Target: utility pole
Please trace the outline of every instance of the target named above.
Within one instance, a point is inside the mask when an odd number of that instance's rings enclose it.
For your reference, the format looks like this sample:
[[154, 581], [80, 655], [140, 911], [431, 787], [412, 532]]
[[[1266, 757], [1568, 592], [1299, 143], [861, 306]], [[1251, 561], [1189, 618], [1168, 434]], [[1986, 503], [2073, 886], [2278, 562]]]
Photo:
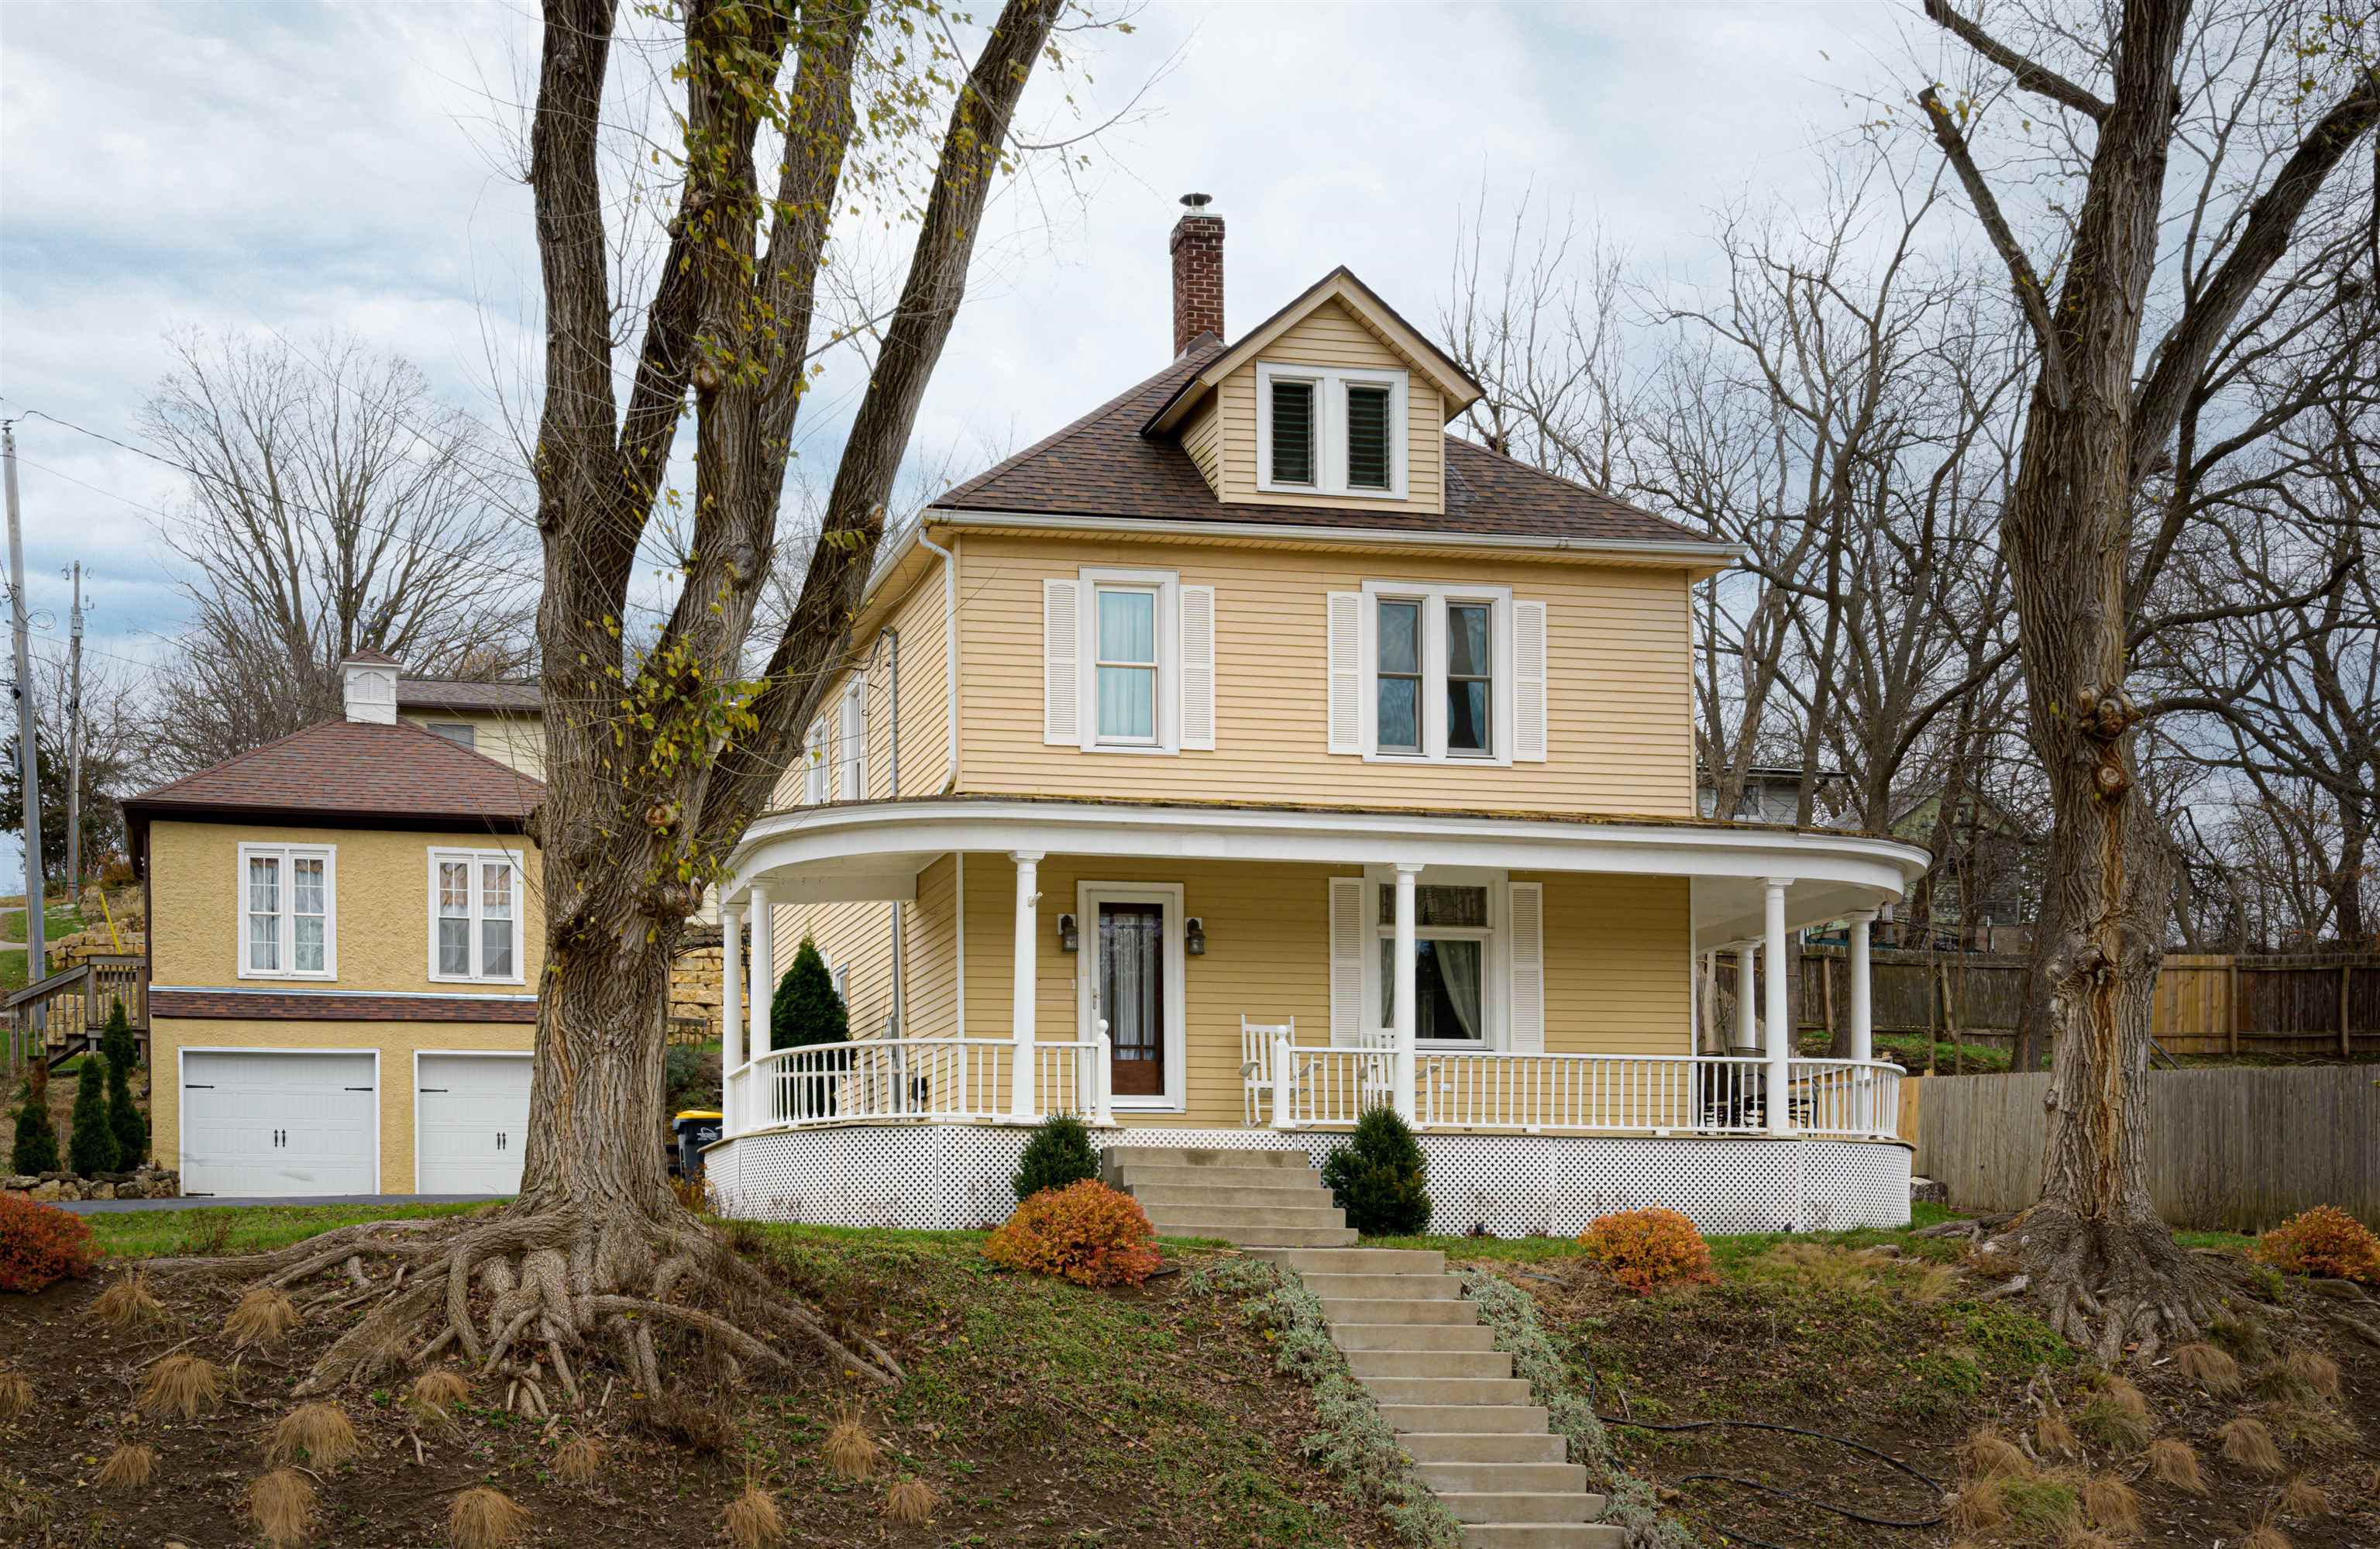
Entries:
[[73, 565], [69, 665], [67, 821], [67, 877], [70, 908], [79, 910], [83, 878], [79, 843], [79, 781], [83, 727], [80, 697], [80, 669], [84, 627], [79, 597], [79, 562]]
[[[23, 808], [28, 984], [46, 977], [41, 834], [34, 706], [30, 662], [29, 622], [18, 504], [17, 462], [12, 421], [0, 421], [0, 464], [5, 464], [5, 494], [8, 536], [14, 662], [14, 688], [18, 714], [18, 748]], [[42, 1009], [34, 1010], [36, 1035], [45, 1034], [45, 1017]], [[36, 1046], [36, 1057], [45, 1057], [45, 1039]]]

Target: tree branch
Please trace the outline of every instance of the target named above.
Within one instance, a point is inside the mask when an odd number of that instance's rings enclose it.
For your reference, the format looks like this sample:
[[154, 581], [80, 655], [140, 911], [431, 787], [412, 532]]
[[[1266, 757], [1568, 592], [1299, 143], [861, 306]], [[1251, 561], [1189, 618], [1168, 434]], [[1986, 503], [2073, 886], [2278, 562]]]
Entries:
[[1926, 17], [1961, 40], [1984, 58], [2008, 72], [2019, 88], [2050, 99], [2097, 120], [2104, 120], [2111, 110], [2110, 104], [2078, 84], [1996, 41], [1973, 20], [1956, 12], [1943, 0], [1924, 0]]
[[2060, 349], [2048, 308], [2045, 286], [2014, 234], [1949, 111], [1940, 102], [1937, 87], [1929, 85], [1919, 93], [1918, 100], [1925, 110], [1936, 139], [1961, 180], [1990, 240], [2009, 269], [2016, 297], [2043, 353], [2042, 384], [2055, 408], [2065, 409], [2069, 389]]

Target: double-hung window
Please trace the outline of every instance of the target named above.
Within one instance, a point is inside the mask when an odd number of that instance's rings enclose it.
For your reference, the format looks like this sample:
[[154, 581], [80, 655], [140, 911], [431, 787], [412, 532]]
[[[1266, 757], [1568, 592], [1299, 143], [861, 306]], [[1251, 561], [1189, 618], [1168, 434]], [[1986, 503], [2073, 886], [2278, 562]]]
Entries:
[[801, 757], [803, 774], [803, 799], [807, 805], [822, 805], [832, 799], [832, 772], [829, 758], [827, 727], [816, 717], [807, 735]]
[[1160, 662], [1159, 653], [1159, 623], [1163, 592], [1160, 584], [1095, 581], [1091, 589], [1094, 640], [1093, 728], [1096, 743], [1110, 746], [1157, 746], [1160, 737]]
[[836, 762], [837, 796], [842, 800], [863, 800], [868, 798], [868, 772], [867, 688], [866, 678], [856, 678], [844, 690], [841, 704], [838, 758]]
[[[1416, 955], [1415, 1041], [1485, 1043], [1490, 1039], [1489, 955], [1495, 933], [1488, 885], [1424, 884], [1416, 887]], [[1378, 927], [1379, 1027], [1394, 1026], [1394, 884], [1380, 884]]]
[[1269, 493], [1400, 499], [1407, 495], [1407, 381], [1405, 372], [1259, 361], [1257, 368], [1258, 489]]
[[1510, 713], [1513, 681], [1509, 641], [1511, 600], [1507, 590], [1376, 582], [1367, 584], [1361, 598], [1361, 652], [1366, 756], [1386, 760], [1509, 762], [1513, 751], [1504, 726]]
[[433, 849], [430, 855], [431, 918], [430, 976], [432, 980], [522, 982], [522, 872], [516, 856], [505, 851]]
[[242, 845], [238, 848], [239, 883], [238, 976], [242, 978], [301, 978], [328, 980], [335, 977], [334, 848], [326, 846]]

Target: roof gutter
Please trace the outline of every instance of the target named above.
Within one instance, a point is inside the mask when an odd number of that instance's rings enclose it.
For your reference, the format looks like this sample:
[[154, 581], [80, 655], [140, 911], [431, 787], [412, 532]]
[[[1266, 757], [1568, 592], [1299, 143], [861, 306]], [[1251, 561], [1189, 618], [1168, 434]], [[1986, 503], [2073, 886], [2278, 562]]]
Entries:
[[1183, 537], [1220, 537], [1283, 542], [1560, 554], [1706, 565], [1717, 569], [1740, 562], [1751, 555], [1749, 545], [1697, 540], [1658, 541], [1515, 536], [1247, 522], [1197, 521], [931, 507], [927, 518], [939, 524], [959, 528], [1019, 528], [1134, 532]]

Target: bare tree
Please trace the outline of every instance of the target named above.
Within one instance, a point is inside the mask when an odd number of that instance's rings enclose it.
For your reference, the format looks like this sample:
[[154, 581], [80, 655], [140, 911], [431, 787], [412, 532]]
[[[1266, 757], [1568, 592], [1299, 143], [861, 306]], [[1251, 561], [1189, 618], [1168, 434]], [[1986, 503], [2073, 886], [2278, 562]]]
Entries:
[[[94, 872], [105, 858], [123, 852], [125, 837], [118, 799], [130, 792], [143, 768], [148, 716], [141, 700], [142, 681], [128, 665], [92, 653], [83, 663], [81, 690], [83, 735], [79, 811], [82, 863]], [[64, 875], [67, 852], [68, 724], [69, 677], [64, 657], [44, 653], [34, 657], [32, 677], [44, 873], [76, 885]], [[19, 767], [14, 726], [0, 749], [0, 833], [22, 834], [22, 813]]]
[[418, 367], [345, 335], [307, 346], [181, 331], [168, 336], [178, 363], [145, 406], [143, 430], [191, 474], [185, 513], [161, 532], [188, 567], [181, 584], [192, 615], [175, 653], [178, 691], [159, 706], [152, 732], [158, 773], [169, 775], [201, 768], [340, 713], [339, 662], [360, 650], [379, 650], [432, 676], [514, 677], [531, 662], [535, 576], [518, 471], [507, 472], [478, 425], [438, 401]]
[[[2168, 888], [2134, 766], [2133, 734], [2143, 708], [2128, 688], [2140, 578], [2132, 563], [2143, 481], [2169, 451], [2187, 401], [2212, 359], [2289, 248], [2300, 218], [2352, 144], [2380, 120], [2380, 81], [2359, 48], [2345, 49], [2317, 106], [2271, 126], [2281, 152], [2236, 201], [2237, 216], [2193, 224], [2182, 256], [2161, 251], [2169, 165], [2191, 104], [2210, 99], [2191, 72], [2225, 51], [2222, 33], [2252, 37], [2258, 18], [2219, 12], [2194, 18], [2188, 0], [2125, 0], [2107, 36], [2060, 17], [2010, 16], [2005, 37], [1937, 0], [1925, 12], [2052, 123], [2078, 162], [2043, 174], [2064, 217], [2055, 262], [2037, 256], [2003, 209], [1998, 180], [1977, 161], [1978, 104], [1929, 86], [1917, 95], [1927, 124], [2006, 268], [2038, 351], [2018, 471], [2001, 526], [2011, 569], [2031, 738], [2042, 763], [2054, 811], [2041, 965], [2054, 1041], [2050, 1126], [2041, 1201], [2010, 1228], [2008, 1246], [2027, 1261], [2052, 1324], [2112, 1363], [2130, 1348], [2143, 1359], [2203, 1325], [2216, 1303], [2208, 1272], [2178, 1248], [2150, 1204], [2143, 1165], [2150, 997], [2163, 945]], [[2185, 269], [2181, 282], [2158, 287], [2161, 257]]]
[[[662, 1042], [656, 1017], [684, 922], [798, 746], [826, 677], [849, 653], [848, 624], [877, 548], [920, 400], [960, 306], [987, 200], [1012, 151], [1011, 118], [1061, 17], [1059, 0], [1010, 0], [965, 62], [941, 12], [903, 3], [787, 6], [770, 0], [692, 0], [669, 19], [684, 86], [679, 189], [642, 311], [642, 343], [626, 358], [601, 152], [619, 12], [613, 0], [549, 0], [528, 165], [544, 284], [547, 348], [535, 470], [544, 579], [539, 623], [550, 796], [530, 823], [541, 850], [547, 921], [528, 1141], [517, 1201], [442, 1240], [369, 1248], [411, 1263], [413, 1278], [322, 1356], [303, 1389], [363, 1380], [425, 1336], [424, 1353], [456, 1342], [487, 1370], [538, 1350], [561, 1380], [600, 1343], [648, 1392], [662, 1384], [654, 1335], [690, 1332], [742, 1370], [784, 1368], [784, 1337], [824, 1346], [846, 1370], [890, 1383], [899, 1369], [863, 1332], [841, 1338], [703, 1228], [671, 1195], [658, 1153]], [[771, 572], [793, 432], [809, 378], [813, 304], [834, 212], [862, 198], [916, 215], [914, 252], [823, 506], [803, 586], [757, 680], [745, 676], [749, 628]], [[664, 482], [680, 426], [690, 419], [696, 445], [674, 600], [639, 645], [622, 622], [645, 536], [675, 499]], [[764, 188], [757, 147], [765, 128], [775, 149], [773, 187]], [[475, 1273], [499, 1289], [489, 1306], [467, 1296]], [[298, 1269], [336, 1246], [326, 1238], [305, 1245]]]

